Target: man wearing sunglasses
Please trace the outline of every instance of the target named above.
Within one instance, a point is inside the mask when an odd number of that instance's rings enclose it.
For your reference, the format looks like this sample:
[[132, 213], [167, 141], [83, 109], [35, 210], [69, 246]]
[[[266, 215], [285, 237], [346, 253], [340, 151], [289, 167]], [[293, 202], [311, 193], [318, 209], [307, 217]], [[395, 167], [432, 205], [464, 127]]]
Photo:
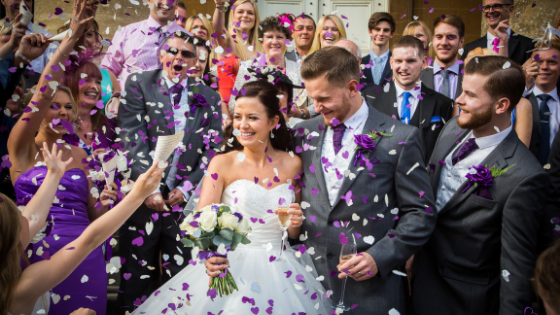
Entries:
[[[206, 167], [219, 150], [219, 144], [222, 138], [220, 96], [209, 87], [196, 82], [187, 75], [195, 65], [198, 57], [195, 48], [204, 45], [204, 40], [189, 35], [184, 32], [177, 31], [164, 39], [156, 53], [159, 59], [159, 69], [130, 74], [125, 84], [125, 102], [120, 101], [117, 127], [121, 130], [119, 137], [123, 140], [125, 149], [133, 160], [131, 180], [135, 180], [142, 173], [146, 171], [153, 162], [151, 153], [155, 150], [158, 136], [174, 135], [184, 131], [182, 143], [170, 157], [160, 186], [129, 219], [121, 231], [121, 239], [120, 256], [125, 259], [121, 271], [122, 276], [117, 304], [119, 312], [132, 311], [141, 299], [148, 296], [187, 265], [190, 259], [190, 250], [185, 250], [180, 240], [180, 230], [177, 223], [194, 186], [198, 184], [202, 178]], [[130, 246], [134, 239], [143, 237], [143, 246]], [[160, 256], [163, 268], [162, 281], [157, 281], [160, 276]], [[147, 229], [147, 225], [152, 227], [151, 233], [142, 233]]]
[[530, 58], [531, 54], [526, 52], [533, 49], [532, 39], [512, 31], [509, 27], [509, 18], [514, 12], [514, 0], [484, 0], [483, 11], [488, 26], [488, 30], [486, 35], [466, 45], [462, 57], [463, 61], [466, 58], [469, 52], [478, 47], [491, 49], [502, 55], [506, 56], [513, 60], [520, 65]]

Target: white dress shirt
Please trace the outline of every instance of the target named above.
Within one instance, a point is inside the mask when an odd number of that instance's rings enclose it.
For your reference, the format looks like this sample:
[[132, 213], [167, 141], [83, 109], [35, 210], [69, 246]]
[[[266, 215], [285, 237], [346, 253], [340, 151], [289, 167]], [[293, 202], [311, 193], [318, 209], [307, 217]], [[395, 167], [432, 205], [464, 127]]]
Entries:
[[[547, 94], [553, 97], [547, 102], [551, 114], [549, 118], [550, 136], [550, 141], [549, 145], [551, 146], [555, 136], [559, 130], [560, 122], [560, 112], [558, 108], [560, 103], [557, 88], [548, 93], [544, 93], [535, 85], [532, 91], [535, 97], [542, 94]], [[540, 110], [541, 105], [542, 101], [538, 98], [537, 99], [538, 105]]]
[[[172, 107], [173, 111], [173, 117], [175, 122], [179, 122], [179, 124], [175, 125], [175, 133], [185, 130], [186, 126], [187, 120], [185, 113], [189, 111], [190, 107], [188, 103], [188, 93], [187, 78], [180, 83], [184, 88], [182, 92], [181, 98], [178, 110]], [[175, 188], [175, 176], [177, 173], [177, 164], [180, 157], [176, 150], [173, 154], [173, 160], [166, 178], [166, 184], [170, 191], [177, 188], [181, 191], [187, 200], [188, 200], [190, 196], [188, 192], [184, 190], [181, 186]], [[176, 84], [167, 77], [164, 77], [165, 81], [170, 91], [169, 96], [172, 105], [173, 103], [173, 95], [171, 92], [171, 88]], [[160, 192], [158, 187], [154, 193]]]
[[[493, 42], [496, 37], [493, 35], [488, 31], [487, 32], [487, 48], [493, 50]], [[512, 32], [510, 28], [507, 29], [508, 37], [508, 38], [512, 36], [511, 35]]]
[[[417, 107], [419, 102], [419, 96], [421, 93], [421, 84], [420, 82], [416, 84], [418, 88], [414, 88], [409, 91], [407, 91], [411, 93], [408, 100], [411, 105], [410, 110], [410, 118], [411, 120]], [[406, 91], [402, 88], [395, 82], [396, 91], [397, 95], [397, 105], [399, 117], [402, 117], [402, 111], [403, 93]]]
[[[51, 58], [58, 47], [58, 42], [47, 42], [48, 46], [44, 53], [40, 57], [35, 59], [30, 62], [30, 68], [36, 73], [42, 73], [45, 67], [48, 63]], [[40, 26], [37, 25], [30, 22], [26, 31], [26, 35], [33, 33], [41, 33], [46, 36], [52, 36], [52, 34], [47, 31]]]
[[443, 208], [460, 187], [467, 179], [465, 176], [470, 172], [469, 167], [478, 166], [507, 136], [512, 131], [512, 124], [508, 128], [496, 134], [475, 139], [478, 148], [454, 165], [452, 163], [452, 157], [455, 151], [459, 149], [467, 140], [474, 137], [471, 130], [469, 135], [465, 137], [461, 143], [455, 146], [445, 159], [445, 164], [442, 168], [437, 191], [436, 208], [438, 212]]
[[322, 171], [324, 175], [330, 204], [333, 207], [344, 179], [344, 173], [349, 167], [350, 163], [353, 163], [353, 157], [356, 146], [354, 142], [354, 135], [361, 134], [368, 117], [369, 111], [367, 103], [363, 100], [361, 107], [354, 115], [344, 122], [346, 129], [342, 139], [342, 147], [339, 152], [335, 154], [333, 142], [333, 131], [332, 127], [328, 127], [323, 140], [322, 157], [327, 159], [332, 164], [325, 169], [323, 163], [321, 169], [315, 171]]

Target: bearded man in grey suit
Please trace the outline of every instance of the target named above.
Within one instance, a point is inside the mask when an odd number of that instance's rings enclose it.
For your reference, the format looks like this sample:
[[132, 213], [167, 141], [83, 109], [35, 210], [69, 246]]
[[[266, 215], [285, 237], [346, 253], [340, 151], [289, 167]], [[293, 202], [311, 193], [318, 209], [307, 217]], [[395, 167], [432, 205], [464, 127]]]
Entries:
[[[210, 160], [219, 150], [219, 144], [222, 138], [220, 98], [216, 92], [202, 84], [197, 84], [186, 75], [189, 70], [201, 56], [197, 56], [195, 46], [203, 46], [203, 40], [179, 31], [167, 38], [161, 43], [158, 55], [163, 68], [129, 75], [125, 87], [126, 97], [119, 107], [118, 126], [121, 130], [120, 137], [124, 142], [129, 157], [133, 159], [131, 180], [134, 180], [153, 163], [151, 154], [155, 151], [158, 136], [172, 135], [184, 131], [182, 145], [170, 156], [161, 185], [129, 219], [121, 230], [120, 255], [127, 260], [122, 266], [120, 291], [118, 299], [119, 309], [132, 311], [134, 307], [161, 285], [188, 264], [190, 257], [190, 251], [184, 250], [180, 240], [180, 230], [177, 222], [192, 189], [201, 179]], [[161, 282], [158, 281], [160, 252], [164, 269]], [[142, 236], [143, 244], [132, 242]]]
[[[304, 210], [307, 218], [302, 226], [304, 245], [312, 253], [318, 274], [324, 278], [323, 283], [325, 288], [333, 291], [332, 300], [337, 303], [341, 295], [343, 278], [347, 277], [345, 304], [354, 307], [349, 314], [393, 314], [392, 308], [405, 315], [405, 285], [406, 278], [402, 277], [405, 263], [430, 237], [436, 221], [433, 193], [430, 186], [428, 173], [424, 166], [419, 130], [383, 114], [367, 104], [358, 91], [360, 77], [357, 58], [345, 49], [338, 47], [326, 47], [310, 55], [304, 60], [301, 71], [308, 95], [312, 98], [319, 116], [296, 126], [295, 151], [302, 159], [304, 172], [301, 199], [311, 205]], [[343, 264], [339, 264], [340, 245], [352, 240], [355, 236], [358, 254]]]
[[415, 255], [412, 270], [412, 298], [415, 314], [521, 314], [525, 308], [532, 306], [533, 296], [531, 281], [537, 255], [537, 242], [550, 181], [537, 159], [519, 139], [512, 127], [511, 112], [520, 99], [524, 90], [525, 78], [520, 66], [508, 58], [500, 56], [484, 56], [471, 61], [466, 65], [463, 83], [463, 92], [455, 101], [462, 111], [461, 115], [450, 120], [441, 132], [430, 162], [432, 188], [436, 196], [437, 224], [433, 235], [420, 252]]

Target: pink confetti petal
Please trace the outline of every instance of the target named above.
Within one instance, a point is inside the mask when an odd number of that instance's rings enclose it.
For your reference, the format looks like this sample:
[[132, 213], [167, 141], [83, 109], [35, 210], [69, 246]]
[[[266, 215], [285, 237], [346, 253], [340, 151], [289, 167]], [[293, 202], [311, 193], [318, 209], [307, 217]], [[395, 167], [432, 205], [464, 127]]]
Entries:
[[429, 13], [433, 13], [434, 12], [434, 8], [432, 8], [434, 7], [430, 8]]

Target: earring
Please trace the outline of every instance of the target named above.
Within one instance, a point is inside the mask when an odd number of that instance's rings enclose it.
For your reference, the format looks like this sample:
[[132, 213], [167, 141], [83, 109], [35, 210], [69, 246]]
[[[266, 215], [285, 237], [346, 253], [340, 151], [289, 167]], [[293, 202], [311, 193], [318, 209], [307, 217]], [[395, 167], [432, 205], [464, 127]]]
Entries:
[[274, 135], [272, 130], [271, 129], [270, 136], [272, 138], [274, 138]]

